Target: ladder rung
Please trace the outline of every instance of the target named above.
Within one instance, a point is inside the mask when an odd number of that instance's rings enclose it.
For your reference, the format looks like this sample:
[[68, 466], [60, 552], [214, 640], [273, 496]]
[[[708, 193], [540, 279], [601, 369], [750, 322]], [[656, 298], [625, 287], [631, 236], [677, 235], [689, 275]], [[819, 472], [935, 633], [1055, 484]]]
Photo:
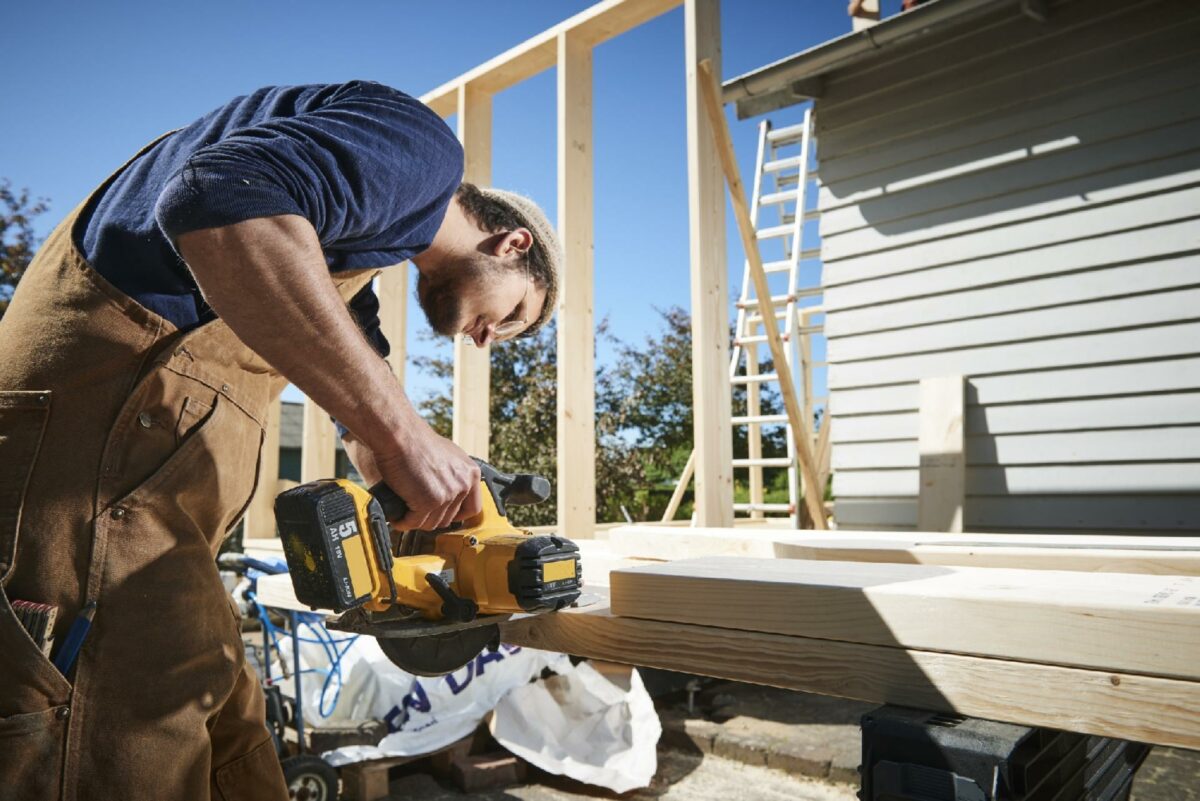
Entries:
[[[746, 321], [747, 322], [752, 325], [760, 324], [764, 321], [762, 315], [758, 313], [753, 313], [747, 316]], [[774, 315], [774, 320], [783, 320], [787, 318], [787, 311], [785, 309], [780, 311], [776, 311]]]
[[[820, 216], [819, 210], [814, 209], [805, 212], [804, 217], [805, 222], [809, 221], [818, 220]], [[794, 214], [785, 212], [780, 214], [782, 223], [790, 225], [794, 224], [795, 218]]]
[[[796, 295], [787, 294], [789, 295], [776, 295], [770, 297], [769, 302], [771, 305], [778, 306], [783, 305], [795, 299]], [[757, 309], [759, 305], [758, 299], [746, 299], [737, 301], [735, 305], [740, 309]]]
[[730, 379], [732, 384], [745, 384], [756, 383], [777, 382], [779, 378], [778, 374], [774, 373], [760, 373], [762, 374], [734, 376]]
[[819, 324], [817, 325], [803, 326], [799, 327], [799, 333], [803, 335], [823, 333], [824, 329], [824, 324]]
[[767, 135], [768, 141], [775, 143], [778, 147], [780, 142], [789, 141], [797, 141], [803, 137], [804, 129], [804, 124], [800, 123], [794, 125], [778, 129], [768, 131]]
[[[799, 172], [789, 172], [774, 176], [777, 190], [787, 185], [794, 185], [798, 184]], [[808, 179], [814, 179], [818, 172], [816, 169], [810, 169], [808, 173]], [[785, 159], [778, 161], [787, 161]]]
[[[804, 298], [815, 297], [822, 295], [824, 289], [820, 287], [811, 287], [807, 288], [801, 288], [792, 294], [778, 295], [770, 297], [770, 303], [777, 306], [785, 304], [790, 301]], [[751, 298], [747, 298], [736, 301], [736, 307], [742, 309], [757, 309], [759, 305], [757, 299]], [[804, 312], [813, 307], [805, 307], [798, 311]]]
[[777, 237], [789, 237], [793, 236], [795, 229], [793, 224], [786, 224], [762, 229], [756, 232], [757, 239], [762, 240]]
[[778, 414], [774, 415], [753, 415], [737, 416], [731, 417], [731, 424], [736, 425], [765, 424], [786, 424], [788, 419], [786, 414]]
[[743, 459], [733, 459], [733, 464], [734, 468], [790, 468], [792, 461], [785, 456], [777, 458]]
[[734, 503], [734, 510], [737, 512], [779, 512], [794, 513], [794, 508], [791, 504], [781, 503], [763, 503], [759, 504], [749, 503]]
[[[757, 344], [768, 342], [768, 337], [765, 335], [757, 335], [755, 336], [739, 337], [734, 340], [734, 345]], [[789, 333], [781, 333], [780, 338], [785, 341], [788, 341], [789, 337]]]
[[791, 168], [798, 168], [802, 165], [802, 160], [801, 156], [794, 156], [786, 158], [768, 161], [763, 164], [763, 172], [777, 172]]
[[828, 367], [828, 361], [815, 361], [806, 363], [809, 369], [817, 369], [824, 368]]
[[759, 206], [765, 205], [789, 202], [797, 200], [799, 194], [798, 190], [794, 189], [785, 191], [766, 194], [762, 195], [759, 200]]
[[783, 272], [791, 269], [793, 263], [786, 261], [777, 261], [767, 262], [763, 264], [764, 272], [768, 273]]

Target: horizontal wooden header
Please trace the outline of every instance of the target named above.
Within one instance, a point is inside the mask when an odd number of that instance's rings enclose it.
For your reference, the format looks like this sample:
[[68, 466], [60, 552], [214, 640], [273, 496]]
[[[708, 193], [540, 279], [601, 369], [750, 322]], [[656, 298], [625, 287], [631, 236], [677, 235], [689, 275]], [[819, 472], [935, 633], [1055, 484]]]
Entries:
[[682, 0], [606, 0], [592, 6], [423, 95], [420, 100], [441, 116], [448, 117], [457, 111], [456, 95], [460, 87], [469, 84], [478, 90], [492, 94], [512, 86], [555, 65], [557, 58], [557, 40], [560, 34], [567, 34], [592, 47], [642, 24], [682, 4]]

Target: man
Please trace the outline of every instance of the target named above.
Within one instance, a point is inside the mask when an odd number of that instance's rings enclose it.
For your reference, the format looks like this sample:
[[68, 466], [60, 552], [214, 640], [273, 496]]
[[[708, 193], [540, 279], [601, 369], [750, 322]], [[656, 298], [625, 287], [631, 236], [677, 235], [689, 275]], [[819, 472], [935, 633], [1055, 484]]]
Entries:
[[[468, 335], [478, 344], [530, 333], [546, 322], [555, 302], [559, 249], [551, 225], [531, 201], [509, 193], [462, 184], [462, 150], [442, 120], [411, 97], [376, 83], [354, 82], [342, 85], [267, 88], [236, 100], [148, 146], [60, 224], [29, 267], [0, 326], [0, 738], [0, 799], [285, 799], [287, 792], [264, 725], [261, 691], [244, 661], [238, 625], [213, 563], [214, 553], [253, 495], [267, 406], [288, 379], [337, 418], [363, 475], [383, 478], [412, 508], [403, 527], [437, 528], [479, 512], [479, 471], [470, 457], [421, 421], [384, 359], [370, 280], [377, 268], [411, 259], [418, 269], [417, 296], [436, 332]], [[58, 609], [51, 663], [14, 616], [12, 600], [54, 605]], [[91, 617], [91, 628], [74, 660], [62, 645], [74, 623]]]

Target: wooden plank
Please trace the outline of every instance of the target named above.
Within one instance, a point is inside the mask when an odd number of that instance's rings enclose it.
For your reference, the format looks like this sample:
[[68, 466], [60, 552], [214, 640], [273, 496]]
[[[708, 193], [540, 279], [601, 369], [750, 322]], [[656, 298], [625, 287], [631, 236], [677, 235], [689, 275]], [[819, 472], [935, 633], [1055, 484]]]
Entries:
[[404, 386], [407, 356], [407, 336], [408, 264], [407, 262], [381, 272], [378, 279], [377, 292], [380, 303], [380, 323], [381, 331], [389, 343], [390, 351], [387, 361], [400, 381]]
[[[1087, 182], [1057, 187], [1059, 193], [1049, 198], [1033, 189], [1033, 196], [1005, 198], [998, 202], [987, 201], [974, 208], [961, 208], [909, 220], [902, 232], [890, 225], [885, 232], [866, 228], [822, 241], [822, 257], [830, 273], [827, 284], [840, 284], [1013, 252], [1195, 217], [1196, 202], [1197, 156], [1191, 153], [1154, 162], [1152, 173], [1141, 163], [1107, 173], [1108, 185], [1103, 187]], [[1086, 196], [1065, 194], [1073, 189], [1087, 192]]]
[[[1093, 462], [1120, 462], [1184, 460], [1200, 460], [1200, 425], [1160, 428], [1070, 431], [1029, 434], [975, 435], [966, 437], [967, 465], [1074, 464]], [[874, 443], [844, 443], [833, 451], [833, 469], [908, 468], [920, 466], [919, 450], [916, 441], [895, 441]]]
[[831, 390], [855, 387], [889, 384], [948, 374], [972, 372], [972, 384], [979, 384], [975, 375], [1069, 367], [1125, 361], [1195, 355], [1200, 337], [1200, 323], [1183, 323], [1119, 331], [971, 348], [841, 364], [831, 363], [828, 369], [828, 382]]
[[[1180, 288], [1156, 293], [1015, 312], [845, 337], [830, 337], [828, 341], [829, 361], [841, 363], [897, 355], [902, 355], [1066, 335], [1078, 335], [1090, 332], [1153, 325], [1165, 322], [1196, 319], [1200, 303], [1200, 289]], [[1193, 271], [1200, 277], [1200, 257], [1190, 259]], [[1037, 293], [1032, 290], [1026, 303], [1036, 303]]]
[[[1115, 463], [1037, 466], [1016, 465], [967, 467], [965, 475], [967, 496], [1041, 494], [1089, 494], [1186, 493], [1200, 491], [1200, 462], [1171, 463]], [[917, 495], [919, 487], [918, 470], [904, 469], [867, 470], [840, 470], [835, 477], [833, 491], [836, 498]]]
[[692, 449], [681, 476], [663, 513], [662, 522], [668, 522], [674, 519], [687, 488], [693, 478], [696, 460], [696, 451]]
[[[715, 139], [717, 151], [724, 173], [758, 302], [759, 314], [768, 321], [774, 313], [769, 301], [771, 293], [763, 266], [754, 227], [719, 97], [719, 87], [709, 61], [703, 61], [699, 66], [701, 93]], [[823, 494], [818, 484], [817, 471], [812, 451], [813, 440], [810, 422], [798, 397], [780, 333], [776, 325], [763, 325], [788, 418], [802, 478], [804, 503], [816, 529], [826, 528]]]
[[558, 175], [559, 232], [565, 255], [558, 302], [557, 350], [557, 493], [559, 529], [575, 538], [593, 537], [595, 522], [595, 415], [593, 231], [592, 56], [590, 46], [572, 33], [560, 33], [557, 43]]
[[[968, 291], [952, 292], [910, 300], [861, 307], [829, 314], [825, 327], [826, 337], [835, 338], [996, 315], [1028, 311], [1032, 308], [1060, 308], [1065, 305], [1118, 298], [1123, 296], [1195, 286], [1200, 275], [1200, 251], [1184, 255], [1105, 268], [1087, 270], [992, 285]], [[1194, 244], [1200, 244], [1200, 220], [1181, 224], [1192, 227], [1188, 235]], [[1044, 264], [1044, 254], [1025, 253], [1026, 264]], [[1094, 253], [1103, 249], [1106, 243], [1092, 240], [1085, 244]], [[979, 265], [957, 267], [957, 272], [974, 272]], [[1142, 231], [1139, 238], [1144, 245], [1155, 236]], [[908, 276], [911, 282], [921, 279], [923, 272]], [[1157, 228], [1155, 233], [1172, 233]]]
[[1120, 579], [1093, 573], [845, 562], [707, 557], [614, 571], [610, 576], [614, 615], [823, 639], [1200, 680], [1200, 578], [1120, 574]]
[[920, 382], [920, 401], [918, 442], [919, 464], [918, 527], [927, 531], [962, 532], [965, 496], [964, 379], [959, 376], [924, 379]]
[[281, 400], [277, 397], [268, 407], [267, 411], [255, 493], [246, 512], [244, 532], [247, 539], [272, 538], [276, 536], [276, 529], [274, 513], [274, 503], [279, 472]]
[[504, 624], [502, 640], [512, 644], [618, 662], [881, 703], [891, 703], [990, 719], [1191, 748], [1200, 747], [1200, 685], [1194, 682], [883, 647], [616, 617], [603, 605]]
[[491, 95], [556, 65], [557, 41], [560, 34], [571, 34], [586, 46], [590, 47], [640, 25], [681, 4], [682, 0], [606, 0], [592, 6], [423, 95], [420, 100], [446, 118], [456, 111], [456, 94], [462, 86], [471, 84]]
[[[487, 460], [489, 451], [490, 423], [490, 346], [477, 347], [460, 334], [454, 340], [453, 408], [452, 419], [453, 441], [472, 455]], [[492, 101], [490, 93], [464, 82], [457, 90], [457, 117], [458, 135], [464, 148], [464, 180], [485, 186], [491, 183], [492, 119]]]
[[335, 447], [336, 430], [328, 414], [310, 399], [306, 398], [304, 402], [303, 421], [303, 436], [301, 456], [301, 483], [335, 477], [336, 452]]
[[685, 56], [689, 224], [689, 259], [691, 274], [692, 353], [695, 466], [695, 503], [697, 519], [701, 525], [732, 525], [733, 516], [733, 480], [731, 422], [731, 395], [727, 379], [729, 360], [729, 299], [726, 257], [724, 188], [714, 127], [704, 108], [703, 91], [712, 85], [699, 71], [702, 60], [710, 59], [714, 75], [720, 73], [720, 16], [718, 0], [686, 0], [685, 5]]
[[1200, 576], [1200, 538], [1066, 534], [1016, 534], [870, 531], [832, 534], [747, 529], [669, 528], [646, 526], [620, 526], [609, 531], [610, 559], [673, 560], [704, 557], [788, 558], [827, 561], [872, 562], [1144, 574]]
[[[1126, 395], [1132, 400], [1142, 400], [1151, 396], [1139, 393], [1168, 392], [1200, 388], [1200, 358], [1190, 357], [1042, 371], [971, 377], [968, 389], [974, 403], [1000, 413], [1003, 408], [993, 405], [1045, 400], [1093, 398], [1097, 396]], [[917, 405], [917, 384], [913, 382], [891, 386], [843, 390], [834, 393], [838, 419], [852, 419], [848, 415], [915, 410]], [[911, 437], [916, 437], [915, 417]]]

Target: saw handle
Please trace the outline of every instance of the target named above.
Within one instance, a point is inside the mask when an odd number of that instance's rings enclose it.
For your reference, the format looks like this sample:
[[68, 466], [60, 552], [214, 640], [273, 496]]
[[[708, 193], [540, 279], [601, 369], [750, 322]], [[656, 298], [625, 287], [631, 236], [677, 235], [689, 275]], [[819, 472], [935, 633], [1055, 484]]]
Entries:
[[[482, 480], [492, 495], [500, 514], [506, 516], [505, 505], [529, 505], [538, 503], [547, 499], [551, 491], [550, 481], [542, 476], [525, 473], [503, 473], [484, 461], [476, 458], [475, 460], [480, 467]], [[370, 488], [370, 493], [379, 501], [385, 517], [390, 521], [400, 520], [408, 513], [408, 506], [386, 482], [381, 481]]]

